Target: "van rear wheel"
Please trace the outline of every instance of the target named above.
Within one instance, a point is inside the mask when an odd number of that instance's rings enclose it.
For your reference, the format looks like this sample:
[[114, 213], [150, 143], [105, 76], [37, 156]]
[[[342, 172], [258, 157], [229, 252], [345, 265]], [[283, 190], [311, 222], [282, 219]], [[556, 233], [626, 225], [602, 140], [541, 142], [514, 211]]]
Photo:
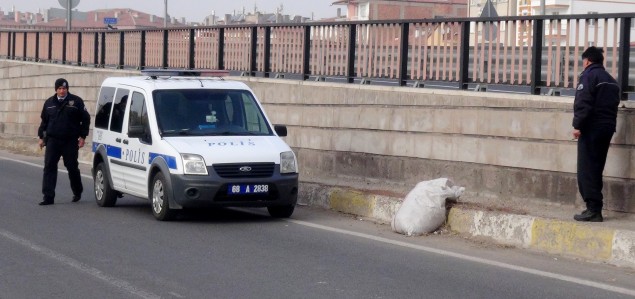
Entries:
[[156, 219], [162, 221], [168, 221], [173, 219], [176, 214], [176, 210], [170, 209], [169, 204], [169, 198], [171, 191], [167, 183], [164, 175], [160, 172], [153, 177], [152, 183], [152, 187], [150, 196], [153, 214]]
[[96, 203], [102, 207], [111, 207], [115, 205], [117, 200], [117, 191], [113, 190], [110, 184], [107, 171], [103, 162], [102, 162], [97, 165], [95, 172], [94, 179], [94, 187]]
[[286, 206], [273, 206], [267, 207], [267, 209], [271, 217], [278, 218], [288, 218], [292, 215], [294, 211], [295, 205], [290, 205]]

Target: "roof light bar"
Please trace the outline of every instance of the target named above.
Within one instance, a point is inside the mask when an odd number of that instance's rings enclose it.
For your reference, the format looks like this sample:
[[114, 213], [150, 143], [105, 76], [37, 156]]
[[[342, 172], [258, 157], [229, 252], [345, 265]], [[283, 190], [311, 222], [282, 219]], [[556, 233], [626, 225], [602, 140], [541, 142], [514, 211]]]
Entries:
[[195, 70], [173, 69], [146, 69], [141, 71], [142, 75], [151, 77], [151, 78], [155, 79], [160, 76], [167, 77], [171, 76], [192, 77], [198, 77], [202, 76], [207, 77], [223, 77], [229, 75], [229, 71], [223, 70]]

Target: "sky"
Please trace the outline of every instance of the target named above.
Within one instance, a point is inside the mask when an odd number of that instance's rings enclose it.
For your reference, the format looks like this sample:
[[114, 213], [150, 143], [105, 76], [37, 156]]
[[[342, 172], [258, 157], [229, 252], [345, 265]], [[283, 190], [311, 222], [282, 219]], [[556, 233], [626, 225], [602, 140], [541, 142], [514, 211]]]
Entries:
[[[217, 16], [235, 12], [242, 12], [243, 6], [247, 12], [253, 12], [255, 4], [259, 11], [266, 13], [274, 13], [278, 7], [283, 6], [282, 14], [309, 16], [313, 13], [315, 20], [323, 18], [336, 17], [338, 7], [345, 11], [345, 6], [330, 6], [335, 0], [213, 0], [168, 0], [168, 14], [172, 17], [180, 18], [185, 17], [188, 22], [202, 22], [206, 16], [211, 15], [214, 10]], [[128, 8], [163, 17], [164, 11], [164, 0], [80, 0], [79, 4], [75, 9], [82, 11], [86, 11], [98, 9]], [[16, 10], [26, 12], [36, 12], [40, 9], [61, 8], [59, 1], [67, 1], [65, 0], [0, 0], [0, 7], [4, 12], [11, 11], [14, 6]]]

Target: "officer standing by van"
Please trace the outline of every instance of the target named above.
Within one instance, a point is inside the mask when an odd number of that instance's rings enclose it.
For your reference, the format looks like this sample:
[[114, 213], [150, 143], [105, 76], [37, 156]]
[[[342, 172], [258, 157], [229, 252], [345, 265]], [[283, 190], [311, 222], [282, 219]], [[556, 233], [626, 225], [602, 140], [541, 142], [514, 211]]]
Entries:
[[40, 148], [46, 147], [45, 153], [44, 170], [42, 186], [43, 200], [39, 205], [49, 205], [54, 204], [59, 160], [61, 156], [68, 173], [73, 194], [72, 202], [80, 201], [83, 188], [78, 163], [78, 150], [85, 145], [85, 139], [89, 132], [90, 116], [85, 107], [84, 102], [81, 98], [68, 92], [69, 86], [68, 81], [63, 78], [55, 80], [55, 89], [56, 93], [45, 101], [41, 114], [41, 123], [38, 129], [39, 144]]

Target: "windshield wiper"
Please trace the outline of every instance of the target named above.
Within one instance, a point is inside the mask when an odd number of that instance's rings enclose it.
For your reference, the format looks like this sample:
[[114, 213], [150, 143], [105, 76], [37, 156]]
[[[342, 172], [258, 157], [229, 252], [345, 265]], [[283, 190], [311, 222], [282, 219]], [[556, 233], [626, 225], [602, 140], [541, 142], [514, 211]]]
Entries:
[[165, 130], [164, 129], [163, 134], [175, 135], [179, 135], [184, 136], [190, 135], [189, 130], [191, 129], [181, 129], [177, 130]]

